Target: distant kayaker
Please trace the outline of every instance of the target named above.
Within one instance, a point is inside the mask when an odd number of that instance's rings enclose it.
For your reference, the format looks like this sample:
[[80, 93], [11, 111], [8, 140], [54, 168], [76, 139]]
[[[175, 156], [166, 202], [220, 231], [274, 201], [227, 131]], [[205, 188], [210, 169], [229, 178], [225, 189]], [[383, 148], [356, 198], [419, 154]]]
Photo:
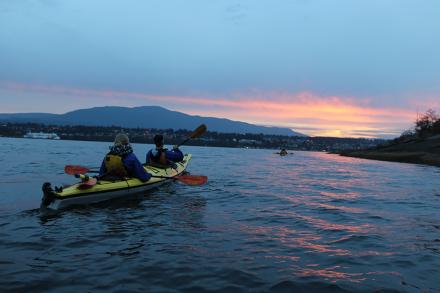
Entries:
[[288, 153], [286, 149], [284, 148], [281, 149], [279, 154], [282, 156], [289, 154]]
[[99, 174], [99, 178], [121, 178], [128, 177], [137, 178], [144, 182], [149, 180], [151, 176], [144, 168], [133, 152], [133, 150], [129, 142], [129, 139], [127, 135], [123, 133], [120, 133], [115, 136], [114, 145], [110, 147], [110, 151], [105, 157], [102, 163]]
[[172, 150], [167, 150], [164, 146], [164, 140], [163, 135], [155, 135], [154, 142], [156, 147], [148, 152], [146, 156], [146, 164], [158, 164], [166, 166], [174, 165], [174, 162], [178, 162], [182, 161], [184, 156], [177, 146], [174, 146]]

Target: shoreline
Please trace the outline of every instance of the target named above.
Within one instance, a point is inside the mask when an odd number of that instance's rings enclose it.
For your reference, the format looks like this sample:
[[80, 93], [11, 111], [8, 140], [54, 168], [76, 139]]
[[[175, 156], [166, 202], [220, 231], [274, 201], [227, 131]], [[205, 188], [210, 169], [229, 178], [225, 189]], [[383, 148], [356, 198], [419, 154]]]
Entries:
[[433, 166], [440, 167], [440, 135], [437, 135], [426, 138], [420, 138], [410, 139], [403, 141], [391, 143], [377, 147], [373, 149], [359, 150], [340, 152], [338, 153], [343, 156], [386, 161], [407, 163], [428, 165]]
[[433, 166], [440, 167], [440, 154], [431, 153], [422, 151], [418, 152], [386, 152], [374, 150], [375, 151], [361, 151], [343, 152], [338, 154], [346, 157], [352, 157], [366, 159], [384, 161], [405, 163], [418, 164], [428, 165]]
[[[389, 150], [373, 149], [375, 150], [360, 150], [336, 152], [326, 152], [330, 154], [337, 154], [341, 156], [359, 158], [373, 160], [404, 163], [428, 165], [431, 166], [440, 167], [440, 151], [437, 153], [422, 151], [405, 151], [401, 150], [397, 151]], [[245, 148], [260, 149], [273, 150], [278, 148], [257, 147], [239, 146], [219, 146], [207, 145], [203, 143], [192, 143], [187, 146], [214, 147], [239, 148]], [[59, 139], [65, 141], [72, 141], [95, 142], [112, 142], [107, 140], [79, 139]], [[29, 138], [2, 136], [0, 136], [2, 138], [12, 138], [27, 139]], [[315, 150], [304, 150], [292, 149], [292, 151], [317, 151]], [[135, 143], [145, 143], [145, 142], [132, 142]]]

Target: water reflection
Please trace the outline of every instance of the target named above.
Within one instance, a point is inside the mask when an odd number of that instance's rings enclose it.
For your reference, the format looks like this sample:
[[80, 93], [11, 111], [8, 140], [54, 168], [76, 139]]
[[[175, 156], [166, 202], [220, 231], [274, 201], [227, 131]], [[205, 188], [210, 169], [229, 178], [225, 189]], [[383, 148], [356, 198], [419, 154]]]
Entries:
[[319, 202], [320, 198], [316, 197], [312, 197], [312, 196], [306, 199], [306, 198], [294, 196], [284, 198], [290, 202], [297, 204], [306, 205], [312, 208], [325, 210], [326, 211], [330, 211], [335, 210], [340, 211], [346, 213], [354, 213], [356, 214], [361, 213], [365, 213], [366, 211], [360, 208], [350, 207], [338, 205], [334, 205], [326, 203], [321, 203]]
[[[208, 176], [210, 180], [206, 186], [194, 187], [171, 184], [146, 194], [87, 207], [79, 207], [46, 217], [35, 210], [23, 213], [15, 211], [38, 208], [41, 197], [41, 181], [68, 182], [72, 177], [58, 174], [67, 162], [93, 166], [95, 157], [101, 157], [108, 143], [58, 142], [56, 148], [44, 141], [22, 146], [17, 139], [9, 148], [21, 149], [21, 153], [33, 152], [33, 164], [29, 165], [26, 156], [17, 156], [4, 144], [0, 144], [0, 151], [10, 154], [0, 158], [5, 166], [3, 178], [20, 178], [24, 173], [28, 183], [0, 182], [1, 201], [0, 230], [0, 287], [10, 291], [29, 291], [46, 286], [64, 291], [160, 291], [251, 291], [255, 292], [282, 291], [326, 292], [343, 290], [372, 292], [380, 290], [435, 292], [438, 288], [439, 262], [439, 200], [440, 188], [437, 169], [401, 164], [376, 162], [319, 153], [298, 152], [293, 156], [281, 158], [265, 150], [249, 150], [184, 147], [195, 156], [190, 165], [191, 172]], [[139, 152], [145, 152], [145, 146], [137, 145]], [[65, 280], [77, 280], [74, 286]]]
[[344, 272], [340, 271], [341, 267], [339, 266], [334, 266], [324, 269], [300, 268], [298, 269], [297, 274], [301, 277], [319, 277], [325, 280], [332, 282], [343, 281], [347, 281], [357, 283], [361, 282], [366, 280], [363, 273], [352, 273]]
[[320, 194], [326, 197], [328, 197], [336, 199], [341, 199], [348, 200], [346, 199], [353, 200], [359, 198], [359, 192], [344, 192], [339, 190], [334, 192], [324, 191], [320, 191]]
[[366, 234], [370, 232], [373, 226], [369, 224], [352, 225], [332, 223], [325, 220], [324, 220], [309, 216], [302, 216], [298, 215], [298, 217], [302, 219], [305, 222], [314, 226], [320, 230], [339, 231], [343, 231], [351, 233]]

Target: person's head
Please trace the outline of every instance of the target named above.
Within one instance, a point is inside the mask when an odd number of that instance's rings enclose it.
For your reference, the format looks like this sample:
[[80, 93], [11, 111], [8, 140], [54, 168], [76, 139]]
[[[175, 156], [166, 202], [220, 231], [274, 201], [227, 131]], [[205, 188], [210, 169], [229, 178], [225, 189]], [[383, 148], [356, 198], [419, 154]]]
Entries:
[[154, 142], [157, 148], [158, 147], [162, 147], [164, 144], [164, 140], [163, 135], [157, 134], [159, 135], [155, 135], [154, 138]]
[[118, 133], [120, 134], [117, 134], [114, 141], [114, 145], [125, 145], [129, 144], [129, 139], [127, 135], [123, 133]]

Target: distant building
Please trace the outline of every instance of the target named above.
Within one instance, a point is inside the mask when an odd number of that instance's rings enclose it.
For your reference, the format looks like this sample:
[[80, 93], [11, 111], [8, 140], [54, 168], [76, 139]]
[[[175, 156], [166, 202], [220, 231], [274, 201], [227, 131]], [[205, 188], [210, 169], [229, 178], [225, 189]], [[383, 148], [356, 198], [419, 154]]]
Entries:
[[59, 140], [60, 138], [56, 133], [52, 133], [36, 132], [28, 132], [23, 136], [24, 138], [39, 139], [50, 139]]

